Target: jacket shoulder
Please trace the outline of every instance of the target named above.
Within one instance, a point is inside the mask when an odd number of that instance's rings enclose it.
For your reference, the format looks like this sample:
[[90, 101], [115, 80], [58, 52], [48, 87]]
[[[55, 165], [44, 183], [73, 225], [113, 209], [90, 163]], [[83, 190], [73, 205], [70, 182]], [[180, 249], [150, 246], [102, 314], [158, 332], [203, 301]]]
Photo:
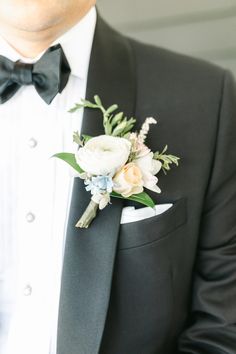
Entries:
[[133, 50], [137, 64], [140, 68], [144, 67], [147, 75], [149, 71], [155, 76], [155, 72], [168, 74], [176, 76], [177, 75], [190, 76], [190, 78], [196, 77], [200, 79], [204, 77], [205, 82], [211, 79], [222, 79], [226, 70], [217, 65], [201, 59], [182, 54], [163, 48], [152, 45], [147, 44], [137, 41], [133, 39], [127, 38]]
[[192, 80], [199, 82], [202, 80], [209, 85], [215, 85], [219, 80], [222, 84], [222, 79], [225, 74], [225, 70], [217, 65], [208, 62], [204, 60], [195, 58], [190, 56], [174, 52], [170, 50], [141, 42], [126, 36], [113, 28], [108, 24], [98, 15], [97, 28], [97, 32], [101, 32], [103, 41], [112, 43], [112, 49], [118, 45], [128, 51], [132, 52], [137, 69], [137, 73], [141, 78], [143, 72], [147, 79], [151, 79], [155, 80], [158, 76], [160, 80], [163, 76], [167, 81], [169, 77], [173, 81], [173, 79]]

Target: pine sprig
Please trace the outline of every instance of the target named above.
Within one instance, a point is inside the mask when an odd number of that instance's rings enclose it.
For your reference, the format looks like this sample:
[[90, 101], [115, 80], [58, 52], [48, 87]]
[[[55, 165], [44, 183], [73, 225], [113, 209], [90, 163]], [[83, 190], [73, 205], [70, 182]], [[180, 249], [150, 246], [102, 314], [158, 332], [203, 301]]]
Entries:
[[[118, 105], [114, 104], [106, 109], [103, 105], [101, 100], [99, 96], [95, 94], [94, 99], [94, 103], [87, 100], [82, 99], [80, 103], [75, 105], [69, 112], [73, 113], [74, 112], [82, 108], [98, 109], [102, 112], [103, 116], [103, 123], [105, 134], [118, 137], [123, 137], [132, 130], [136, 121], [133, 117], [129, 119], [125, 116], [123, 112], [119, 112], [115, 114], [115, 111], [118, 110]], [[76, 138], [78, 142], [78, 137], [76, 137]]]
[[153, 158], [160, 161], [162, 164], [162, 169], [165, 174], [167, 174], [167, 171], [171, 170], [170, 165], [174, 164], [177, 166], [179, 166], [179, 162], [180, 158], [176, 156], [170, 154], [166, 154], [166, 153], [168, 149], [168, 145], [167, 144], [161, 153], [158, 152], [158, 151], [154, 153], [154, 154]]

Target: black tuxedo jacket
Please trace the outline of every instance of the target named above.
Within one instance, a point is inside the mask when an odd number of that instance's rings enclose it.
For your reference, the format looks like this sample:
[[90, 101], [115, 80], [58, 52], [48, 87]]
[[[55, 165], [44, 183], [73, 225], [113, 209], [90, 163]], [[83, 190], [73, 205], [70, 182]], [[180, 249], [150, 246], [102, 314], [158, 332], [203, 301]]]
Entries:
[[[236, 354], [236, 92], [233, 79], [228, 72], [207, 63], [133, 41], [115, 32], [99, 18], [93, 46], [88, 79], [87, 98], [91, 99], [97, 93], [107, 106], [116, 102], [128, 116], [136, 116], [138, 129], [146, 117], [153, 116], [158, 119], [158, 125], [152, 126], [147, 143], [154, 151], [161, 150], [168, 142], [169, 150], [181, 158], [180, 168], [173, 168], [167, 176], [159, 173], [159, 185], [163, 191], [160, 195], [151, 194], [156, 203], [174, 203], [173, 207], [162, 215], [120, 226], [120, 217], [124, 201], [114, 199], [111, 205], [104, 209], [87, 230], [76, 229], [74, 225], [91, 198], [79, 178], [75, 182], [68, 226], [62, 281], [58, 331], [58, 354]], [[82, 132], [95, 136], [103, 133], [102, 117], [93, 110], [87, 110], [84, 115]]]

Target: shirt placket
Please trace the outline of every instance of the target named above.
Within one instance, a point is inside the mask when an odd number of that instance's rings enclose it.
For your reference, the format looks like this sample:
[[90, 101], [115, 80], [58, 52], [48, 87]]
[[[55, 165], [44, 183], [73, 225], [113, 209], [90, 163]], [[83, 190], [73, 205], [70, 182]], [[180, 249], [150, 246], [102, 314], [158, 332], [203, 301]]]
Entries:
[[[14, 342], [18, 346], [17, 351], [20, 347], [25, 354], [31, 354], [39, 333], [41, 339], [34, 351], [35, 354], [47, 352], [48, 340], [48, 334], [50, 331], [50, 324], [45, 319], [45, 314], [49, 314], [49, 299], [47, 293], [50, 289], [50, 260], [51, 240], [50, 219], [52, 212], [52, 202], [53, 194], [52, 190], [53, 178], [53, 163], [49, 160], [50, 146], [50, 141], [47, 127], [43, 118], [41, 122], [39, 111], [35, 117], [32, 103], [28, 106], [25, 100], [29, 101], [30, 93], [33, 98], [32, 88], [26, 88], [22, 94], [21, 101], [24, 108], [21, 125], [26, 128], [21, 129], [22, 134], [19, 138], [19, 152], [20, 166], [19, 170], [18, 223], [19, 262], [18, 273], [18, 300], [15, 319], [15, 327], [13, 324]], [[42, 116], [44, 116], [44, 109], [42, 104]], [[18, 331], [14, 334], [14, 328]]]

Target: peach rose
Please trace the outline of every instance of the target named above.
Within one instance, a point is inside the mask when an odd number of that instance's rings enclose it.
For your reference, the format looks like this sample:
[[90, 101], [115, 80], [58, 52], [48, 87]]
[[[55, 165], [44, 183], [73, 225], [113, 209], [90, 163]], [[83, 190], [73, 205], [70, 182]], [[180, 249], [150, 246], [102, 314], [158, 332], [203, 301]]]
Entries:
[[114, 187], [113, 185], [113, 190], [118, 193], [122, 195], [123, 197], [127, 198], [133, 194], [138, 194], [142, 192], [143, 192], [143, 184], [142, 173], [139, 167], [135, 164], [131, 162], [122, 167], [116, 174], [113, 179]]

